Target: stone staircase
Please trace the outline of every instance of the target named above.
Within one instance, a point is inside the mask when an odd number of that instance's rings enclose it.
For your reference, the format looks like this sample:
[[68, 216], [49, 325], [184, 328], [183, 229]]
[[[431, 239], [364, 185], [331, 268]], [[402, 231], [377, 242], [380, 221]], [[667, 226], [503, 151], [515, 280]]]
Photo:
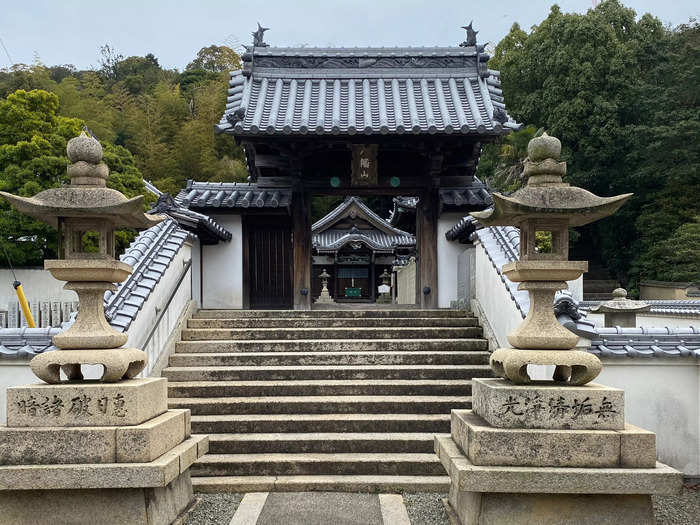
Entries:
[[334, 490], [369, 492], [422, 491], [447, 491], [450, 481], [433, 450], [433, 436], [450, 432], [450, 409], [471, 407], [471, 378], [489, 376], [487, 344], [475, 317], [461, 310], [378, 310], [262, 311], [202, 310], [194, 314], [163, 374], [169, 381], [169, 407], [191, 409], [193, 434], [210, 434], [210, 451], [190, 469], [196, 491], [223, 492]]

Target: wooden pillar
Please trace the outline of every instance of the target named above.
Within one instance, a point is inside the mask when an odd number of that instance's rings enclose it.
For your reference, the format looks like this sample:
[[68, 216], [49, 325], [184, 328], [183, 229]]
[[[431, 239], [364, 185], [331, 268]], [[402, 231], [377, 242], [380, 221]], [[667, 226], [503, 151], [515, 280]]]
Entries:
[[370, 285], [371, 289], [370, 298], [372, 303], [376, 303], [376, 274], [375, 267], [376, 269], [375, 258], [375, 254], [373, 251], [370, 255]]
[[[292, 204], [293, 238], [293, 306], [295, 310], [311, 310], [311, 255], [312, 251], [310, 195], [303, 191], [293, 192]], [[302, 295], [302, 290], [306, 290], [306, 295]]]
[[[421, 195], [416, 214], [417, 224], [418, 259], [416, 302], [421, 308], [437, 308], [438, 304], [437, 289], [437, 230], [439, 211], [439, 197], [437, 189], [431, 189]], [[425, 288], [429, 288], [429, 293], [424, 293]]]

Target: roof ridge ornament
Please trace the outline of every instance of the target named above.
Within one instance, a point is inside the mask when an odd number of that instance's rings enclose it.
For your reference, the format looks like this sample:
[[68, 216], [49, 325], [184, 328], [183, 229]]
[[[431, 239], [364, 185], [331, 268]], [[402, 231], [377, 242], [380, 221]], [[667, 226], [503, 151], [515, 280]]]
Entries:
[[460, 47], [467, 47], [476, 46], [477, 42], [476, 34], [477, 36], [478, 32], [473, 29], [473, 20], [466, 26], [461, 26], [467, 33], [467, 37], [465, 41], [459, 44]]
[[269, 47], [269, 44], [264, 42], [264, 32], [271, 28], [263, 27], [258, 21], [258, 29], [251, 33], [253, 37], [253, 47]]

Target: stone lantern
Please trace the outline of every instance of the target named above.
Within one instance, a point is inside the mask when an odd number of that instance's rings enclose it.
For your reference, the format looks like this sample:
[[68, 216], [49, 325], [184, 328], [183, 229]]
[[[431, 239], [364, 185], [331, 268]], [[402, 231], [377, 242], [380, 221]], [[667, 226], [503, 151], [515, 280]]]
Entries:
[[[126, 525], [165, 525], [174, 523], [194, 498], [188, 467], [208, 450], [208, 436], [192, 436], [189, 410], [167, 408], [167, 379], [158, 377], [135, 378], [146, 366], [147, 356], [140, 348], [120, 348], [129, 336], [113, 329], [104, 317], [104, 294], [132, 273], [132, 267], [115, 259], [114, 230], [121, 225], [139, 229], [153, 226], [166, 217], [143, 214], [143, 196], [128, 199], [118, 191], [105, 187], [109, 172], [102, 160], [102, 147], [97, 140], [84, 133], [68, 142], [70, 186], [46, 190], [29, 199], [0, 192], [18, 211], [59, 228], [59, 260], [45, 260], [45, 267], [56, 279], [67, 281], [65, 288], [77, 291], [80, 309], [72, 327], [53, 337], [57, 350], [37, 355], [29, 364], [36, 375], [45, 382], [7, 388], [7, 425], [0, 428], [0, 524], [31, 525], [55, 521], [83, 524]], [[84, 381], [80, 366], [89, 364], [104, 366], [102, 381]], [[98, 239], [94, 250], [85, 244], [87, 232]], [[62, 369], [69, 381], [59, 380]]]
[[385, 267], [383, 273], [379, 276], [382, 283], [379, 287], [379, 296], [376, 302], [379, 304], [390, 304], [392, 300], [390, 292], [391, 290], [391, 276]]
[[[18, 211], [58, 228], [58, 249], [60, 260], [45, 260], [45, 268], [58, 280], [67, 281], [64, 288], [76, 291], [79, 299], [79, 311], [73, 326], [54, 337], [54, 344], [59, 350], [38, 355], [30, 363], [33, 372], [46, 383], [59, 383], [61, 368], [70, 380], [82, 379], [81, 365], [96, 364], [104, 366], [103, 382], [112, 382], [134, 377], [145, 368], [147, 356], [141, 349], [121, 348], [129, 336], [112, 328], [105, 318], [103, 304], [105, 290], [116, 290], [115, 284], [124, 281], [133, 270], [129, 265], [115, 259], [115, 240], [114, 232], [117, 227], [148, 228], [163, 220], [163, 216], [148, 215], [143, 212], [143, 196], [127, 199], [121, 192], [105, 187], [110, 170], [102, 160], [102, 148], [99, 141], [84, 132], [67, 143], [67, 154], [71, 163], [67, 168], [71, 179], [70, 186], [45, 190], [33, 197], [26, 198], [0, 192]], [[85, 235], [91, 232], [97, 236], [97, 251], [88, 251]]]
[[320, 304], [335, 304], [335, 302], [330, 295], [327, 287], [328, 283], [328, 279], [331, 277], [324, 268], [319, 276], [321, 280], [322, 288], [320, 296], [316, 299], [315, 303]]
[[627, 298], [627, 291], [622, 288], [616, 288], [612, 293], [614, 299], [603, 302], [591, 308], [591, 313], [604, 313], [604, 327], [613, 327], [617, 326], [624, 327], [636, 327], [636, 314], [649, 312], [652, 306], [642, 301], [635, 301]]
[[[627, 194], [611, 197], [599, 197], [585, 190], [563, 182], [562, 178], [566, 173], [566, 162], [560, 162], [561, 144], [559, 140], [545, 134], [530, 141], [523, 175], [527, 180], [527, 184], [511, 196], [493, 194], [494, 208], [471, 214], [485, 225], [512, 225], [520, 228], [520, 260], [503, 265], [503, 274], [514, 282], [519, 282], [519, 290], [528, 290], [530, 297], [530, 308], [525, 321], [507, 337], [515, 349], [499, 349], [491, 355], [491, 366], [497, 374], [519, 384], [528, 383], [527, 364], [555, 365], [554, 379], [580, 385], [591, 381], [602, 370], [599, 359], [588, 352], [573, 350], [579, 338], [558, 323], [552, 308], [554, 293], [567, 287], [566, 281], [577, 280], [588, 268], [587, 261], [568, 261], [569, 228], [584, 225], [612, 214], [632, 195]], [[544, 238], [551, 238], [551, 247], [537, 245], [539, 231]]]
[[[651, 494], [677, 494], [681, 486], [682, 474], [656, 461], [655, 434], [625, 423], [624, 390], [590, 382], [601, 372], [602, 364], [594, 354], [573, 349], [579, 339], [556, 321], [552, 305], [555, 292], [567, 288], [566, 282], [577, 278], [588, 268], [585, 261], [568, 261], [568, 227], [582, 225], [614, 213], [631, 195], [602, 198], [562, 182], [567, 166], [559, 160], [561, 146], [558, 139], [544, 135], [530, 141], [524, 174], [528, 185], [508, 197], [496, 193], [492, 210], [471, 213], [484, 225], [514, 225], [520, 228], [520, 260], [503, 266], [502, 273], [530, 293], [530, 309], [524, 322], [507, 338], [515, 348], [500, 348], [491, 355], [490, 363], [498, 378], [473, 378], [471, 388], [472, 410], [451, 410], [451, 435], [435, 437], [435, 449], [451, 480], [448, 503], [459, 525], [484, 525], [550, 523], [610, 524], [654, 524]], [[528, 365], [554, 365], [553, 381], [531, 382], [526, 370]], [[542, 238], [551, 239], [551, 243], [538, 243]], [[546, 237], [536, 232], [551, 232]]]

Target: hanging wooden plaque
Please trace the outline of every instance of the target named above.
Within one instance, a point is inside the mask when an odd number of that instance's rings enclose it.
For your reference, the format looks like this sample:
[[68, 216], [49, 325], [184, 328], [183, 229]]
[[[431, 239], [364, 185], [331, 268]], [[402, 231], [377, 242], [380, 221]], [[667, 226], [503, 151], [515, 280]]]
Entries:
[[378, 178], [377, 155], [378, 145], [374, 144], [353, 145], [352, 156], [352, 167], [351, 186], [376, 186], [378, 183]]

